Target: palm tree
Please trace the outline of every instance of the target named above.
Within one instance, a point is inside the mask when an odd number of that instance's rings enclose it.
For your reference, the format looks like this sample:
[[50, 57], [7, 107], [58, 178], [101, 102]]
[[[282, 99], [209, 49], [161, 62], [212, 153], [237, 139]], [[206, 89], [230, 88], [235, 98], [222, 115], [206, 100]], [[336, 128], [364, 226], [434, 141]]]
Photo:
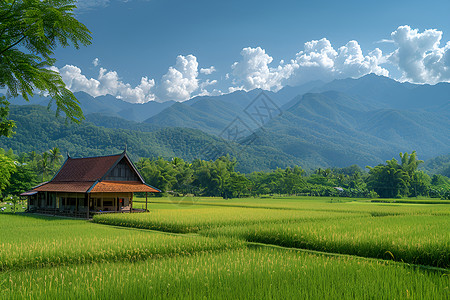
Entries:
[[44, 177], [45, 178], [48, 171], [50, 167], [50, 163], [49, 161], [50, 155], [48, 152], [44, 152], [42, 155], [42, 157], [39, 163], [40, 168], [42, 172], [42, 181], [44, 181]]
[[63, 157], [61, 153], [59, 148], [58, 147], [54, 147], [54, 148], [49, 150], [50, 158], [50, 160], [53, 164], [53, 162], [58, 161]]
[[29, 158], [32, 163], [36, 158], [38, 155], [35, 151], [31, 151], [29, 154]]
[[399, 154], [401, 159], [401, 165], [403, 170], [408, 173], [408, 174], [411, 178], [416, 171], [418, 167], [418, 165], [424, 162], [423, 160], [418, 160], [417, 157], [416, 151], [414, 151], [409, 155], [406, 151], [404, 154], [402, 153]]
[[54, 147], [54, 148], [49, 150], [50, 158], [51, 167], [53, 168], [55, 167], [55, 163], [59, 163], [62, 157], [63, 157], [59, 148], [58, 147]]

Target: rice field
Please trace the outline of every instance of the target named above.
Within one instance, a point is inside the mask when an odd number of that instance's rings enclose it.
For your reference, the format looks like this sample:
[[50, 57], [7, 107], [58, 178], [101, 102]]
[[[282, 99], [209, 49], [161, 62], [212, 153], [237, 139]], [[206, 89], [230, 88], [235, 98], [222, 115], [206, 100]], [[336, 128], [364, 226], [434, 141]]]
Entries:
[[61, 266], [50, 268], [0, 273], [0, 298], [17, 299], [202, 299], [370, 299], [449, 299], [449, 274], [417, 269], [406, 266], [384, 262], [367, 260], [351, 257], [334, 257], [320, 256], [292, 251], [282, 251], [271, 249], [238, 249], [224, 252], [207, 253], [148, 260], [140, 262], [96, 263], [77, 266]]
[[[223, 200], [207, 198], [178, 201], [160, 198], [149, 203], [149, 213], [98, 215], [91, 221], [23, 214], [0, 213], [0, 299], [260, 299], [450, 299], [450, 204], [422, 204], [372, 203], [368, 201], [344, 201], [329, 198], [321, 199], [285, 197], [275, 198]], [[301, 249], [317, 250], [325, 252], [306, 251]], [[438, 268], [423, 267], [419, 265], [433, 266]]]
[[[435, 199], [423, 200], [383, 199], [384, 202], [372, 202], [380, 200], [354, 198], [356, 199], [348, 198], [325, 197], [289, 196], [278, 197], [277, 196], [262, 198], [242, 198], [223, 200], [222, 198], [206, 197], [165, 197], [149, 198], [149, 203], [148, 207], [151, 209], [190, 209], [200, 207], [229, 207], [252, 208], [298, 210], [333, 212], [346, 212], [370, 214], [376, 216], [399, 215], [410, 215], [433, 214], [450, 216], [450, 200], [441, 200], [437, 206]], [[135, 206], [141, 208], [145, 207], [145, 199], [141, 198], [135, 198]]]
[[446, 216], [422, 215], [416, 216], [362, 217], [347, 219], [323, 219], [312, 222], [302, 222], [290, 224], [259, 224], [248, 226], [230, 226], [205, 230], [199, 233], [209, 236], [216, 236], [238, 237], [250, 242], [255, 242], [334, 253], [348, 254], [374, 258], [389, 259], [409, 263], [427, 265], [444, 268], [450, 268], [450, 217]]
[[96, 224], [82, 220], [61, 219], [50, 217], [30, 217], [18, 215], [1, 215], [0, 220], [0, 271], [5, 270], [18, 269], [89, 263], [94, 262], [123, 261], [134, 261], [165, 256], [188, 255], [200, 251], [225, 250], [242, 247], [244, 242], [230, 239], [216, 239], [205, 237], [176, 236], [146, 231], [124, 229]]
[[97, 223], [129, 227], [142, 228], [179, 233], [197, 232], [201, 229], [235, 225], [243, 226], [257, 224], [287, 223], [323, 219], [353, 218], [364, 215], [359, 213], [318, 211], [304, 211], [275, 209], [230, 207], [211, 207], [213, 208], [183, 209], [159, 209], [153, 210], [148, 213], [120, 214], [107, 214], [94, 216], [93, 220]]

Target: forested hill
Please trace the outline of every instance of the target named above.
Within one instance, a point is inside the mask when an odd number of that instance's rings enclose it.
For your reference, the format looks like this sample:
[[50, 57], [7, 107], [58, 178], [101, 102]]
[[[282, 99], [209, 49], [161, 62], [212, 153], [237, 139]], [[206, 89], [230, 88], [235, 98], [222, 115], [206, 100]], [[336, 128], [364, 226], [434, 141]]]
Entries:
[[[58, 147], [72, 155], [82, 156], [115, 153], [122, 150], [127, 143], [133, 157], [169, 157], [178, 156], [186, 160], [215, 158], [206, 153], [212, 148], [222, 155], [228, 153], [238, 159], [240, 171], [246, 172], [298, 165], [305, 169], [324, 167], [343, 167], [356, 164], [361, 167], [377, 165], [398, 156], [400, 152], [416, 151], [421, 159], [425, 160], [450, 153], [450, 83], [441, 83], [433, 86], [401, 83], [388, 78], [374, 75], [368, 75], [358, 79], [336, 80], [330, 83], [316, 82], [297, 87], [286, 87], [277, 92], [264, 92], [279, 110], [262, 128], [246, 113], [249, 106], [253, 105], [261, 90], [243, 91], [217, 96], [199, 96], [184, 102], [133, 104], [108, 96], [94, 98], [82, 92], [76, 93], [86, 117], [86, 122], [79, 126], [64, 124], [64, 120], [54, 118], [54, 114], [41, 107], [11, 106], [11, 119], [18, 121], [17, 135], [9, 140], [0, 138], [0, 147], [13, 149], [17, 151], [44, 151], [53, 147]], [[238, 117], [246, 135], [243, 139], [248, 145], [242, 146], [222, 139]], [[49, 100], [36, 97], [30, 103], [46, 104]], [[14, 98], [11, 103], [25, 104], [20, 98]]]
[[443, 155], [427, 160], [421, 167], [421, 169], [425, 170], [427, 173], [432, 174], [440, 174], [445, 176], [450, 177], [450, 154], [446, 154], [448, 155]]
[[205, 134], [198, 130], [179, 128], [170, 128], [156, 129], [151, 132], [143, 132], [135, 130], [121, 129], [112, 129], [96, 126], [86, 120], [80, 124], [67, 123], [63, 117], [56, 118], [55, 113], [41, 106], [34, 105], [30, 106], [10, 106], [10, 117], [17, 123], [16, 134], [11, 138], [0, 137], [0, 144], [2, 148], [11, 148], [16, 152], [45, 151], [53, 147], [59, 147], [62, 153], [69, 153], [74, 157], [112, 154], [121, 152], [127, 146], [130, 153], [133, 157], [155, 157], [159, 156], [168, 157], [178, 156], [188, 159], [192, 159], [198, 156], [198, 149], [202, 148], [207, 143], [216, 143], [220, 142], [218, 138]]
[[[247, 173], [253, 171], [274, 169], [278, 167], [283, 168], [288, 166], [299, 165], [305, 169], [332, 166], [346, 166], [357, 163], [363, 168], [367, 165], [376, 165], [394, 157], [398, 159], [398, 152], [410, 151], [414, 149], [402, 149], [391, 144], [389, 149], [380, 139], [374, 140], [369, 137], [352, 136], [352, 132], [345, 132], [347, 141], [335, 141], [336, 137], [320, 139], [326, 132], [326, 127], [321, 127], [322, 119], [310, 120], [295, 117], [295, 107], [267, 126], [267, 129], [256, 132], [256, 139], [247, 146], [224, 141], [219, 137], [207, 134], [199, 130], [184, 128], [161, 128], [150, 124], [138, 123], [117, 118], [94, 114], [85, 116], [87, 120], [78, 125], [65, 122], [63, 117], [56, 118], [54, 113], [41, 106], [12, 106], [10, 111], [10, 118], [17, 122], [16, 134], [11, 138], [0, 137], [0, 148], [13, 149], [16, 153], [33, 151], [42, 152], [54, 147], [59, 147], [62, 153], [69, 153], [74, 157], [105, 155], [122, 152], [126, 144], [134, 161], [141, 157], [155, 158], [161, 156], [167, 159], [177, 156], [189, 161], [197, 158], [209, 160], [228, 153], [238, 159], [237, 170]], [[301, 122], [303, 132], [311, 136], [316, 135], [316, 139], [293, 138], [288, 135], [293, 133], [295, 122]], [[439, 160], [427, 162], [426, 169], [431, 172], [440, 167], [442, 159], [448, 162], [446, 155]], [[288, 121], [291, 132], [286, 132], [277, 126]], [[106, 124], [114, 129], [94, 125], [92, 122]], [[307, 101], [301, 104], [307, 107]], [[306, 124], [311, 124], [308, 130]], [[351, 118], [346, 116], [351, 123]]]
[[[0, 148], [13, 149], [16, 153], [36, 151], [42, 152], [57, 146], [63, 154], [68, 153], [73, 157], [80, 157], [115, 154], [123, 151], [126, 144], [129, 153], [133, 160], [143, 157], [155, 158], [159, 156], [169, 159], [173, 157], [179, 157], [189, 161], [197, 158], [209, 160], [214, 159], [219, 155], [229, 153], [233, 156], [239, 157], [237, 169], [242, 172], [249, 172], [257, 170], [264, 170], [300, 164], [299, 160], [270, 147], [248, 148], [235, 144], [225, 142], [219, 138], [194, 129], [182, 128], [159, 128], [145, 124], [130, 122], [121, 123], [121, 119], [106, 117], [107, 123], [112, 125], [120, 123], [125, 127], [135, 129], [114, 129], [97, 126], [90, 122], [86, 121], [79, 124], [66, 123], [63, 117], [56, 118], [55, 113], [39, 105], [21, 106], [11, 105], [10, 110], [10, 116], [17, 124], [16, 133], [12, 138], [0, 137]], [[87, 121], [96, 117], [87, 115]]]

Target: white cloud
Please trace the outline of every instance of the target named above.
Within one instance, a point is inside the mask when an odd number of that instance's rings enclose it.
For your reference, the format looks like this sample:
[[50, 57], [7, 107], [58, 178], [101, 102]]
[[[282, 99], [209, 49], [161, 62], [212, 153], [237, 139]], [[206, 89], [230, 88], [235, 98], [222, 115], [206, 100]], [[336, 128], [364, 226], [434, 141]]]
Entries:
[[371, 73], [388, 76], [388, 71], [378, 65], [385, 61], [382, 54], [381, 50], [377, 48], [364, 57], [359, 44], [355, 41], [351, 41], [337, 50], [335, 50], [327, 39], [324, 38], [320, 40], [315, 40], [305, 43], [304, 50], [297, 53], [294, 59], [287, 63], [282, 59], [277, 67], [269, 67], [273, 60], [265, 51], [259, 47], [255, 48], [244, 48], [241, 52], [242, 59], [232, 65], [233, 73], [239, 86], [231, 89], [234, 90], [242, 88], [246, 90], [257, 88], [276, 91], [287, 85], [297, 85], [314, 80], [319, 80], [328, 81], [339, 78], [345, 78], [349, 77], [356, 78]]
[[216, 71], [215, 67], [213, 66], [212, 66], [208, 68], [202, 68], [200, 69], [200, 73], [207, 75], [209, 75]]
[[395, 42], [391, 39], [381, 39], [381, 40], [374, 42], [377, 43], [393, 43]]
[[[190, 99], [194, 95], [218, 95], [223, 93], [217, 89], [208, 92], [208, 87], [217, 84], [217, 80], [198, 80], [199, 75], [197, 58], [193, 55], [178, 55], [175, 66], [169, 67], [168, 71], [161, 79], [157, 86], [154, 79], [150, 79], [147, 77], [142, 77], [139, 85], [133, 87], [129, 84], [122, 81], [116, 71], [109, 71], [101, 67], [97, 78], [88, 78], [83, 74], [81, 69], [72, 65], [67, 65], [61, 68], [52, 67], [52, 70], [59, 72], [68, 89], [74, 92], [83, 91], [94, 97], [109, 94], [128, 102], [137, 103], [143, 103], [154, 100], [157, 101], [164, 101], [171, 100], [182, 101]], [[203, 73], [214, 72], [216, 68], [212, 67], [204, 69]], [[95, 67], [99, 65], [99, 59], [97, 58], [92, 61]]]
[[88, 93], [95, 97], [102, 95], [99, 88], [101, 83], [96, 79], [91, 78], [89, 79], [81, 73], [81, 69], [75, 66], [71, 65], [67, 65], [62, 68], [58, 69], [55, 67], [51, 68], [55, 71], [59, 72], [62, 78], [68, 89], [70, 89], [72, 92], [83, 91]]
[[365, 57], [363, 54], [360, 45], [354, 40], [349, 42], [344, 46], [339, 48], [339, 53], [335, 60], [335, 70], [337, 78], [344, 78], [349, 77], [356, 78], [371, 73], [379, 75], [387, 76], [389, 75], [388, 71], [380, 66], [380, 64], [386, 61], [383, 58], [382, 51], [378, 48], [370, 52]]
[[[227, 86], [223, 83], [219, 88], [219, 81], [211, 79], [205, 80], [198, 78], [199, 74], [210, 75], [218, 70], [213, 66], [199, 69], [197, 59], [194, 55], [178, 55], [174, 66], [169, 67], [167, 73], [156, 83], [154, 79], [142, 77], [140, 83], [134, 87], [122, 81], [117, 72], [100, 68], [98, 76], [94, 78], [87, 78], [78, 67], [68, 65], [58, 70], [69, 89], [73, 91], [84, 91], [94, 96], [110, 94], [127, 101], [140, 103], [152, 100], [163, 101], [172, 100], [183, 101], [197, 95], [217, 95], [222, 94], [221, 88], [228, 92], [258, 88], [276, 91], [287, 85], [295, 86], [314, 80], [330, 81], [334, 79], [357, 78], [372, 73], [389, 77], [389, 71], [382, 66], [390, 64], [402, 72], [401, 80], [432, 84], [443, 81], [450, 81], [450, 41], [441, 46], [442, 32], [434, 29], [425, 30], [422, 34], [416, 29], [412, 29], [408, 26], [401, 26], [391, 34], [391, 40], [379, 40], [380, 43], [393, 43], [397, 50], [385, 56], [379, 48], [364, 54], [358, 42], [353, 39], [337, 49], [325, 38], [306, 42], [303, 49], [291, 59], [280, 59], [279, 63], [274, 63], [273, 58], [260, 47], [248, 47], [241, 50], [241, 60], [231, 65], [232, 72], [222, 75], [222, 82], [231, 82], [231, 86]], [[100, 66], [100, 60], [96, 58], [91, 62], [95, 66]]]
[[153, 94], [152, 90], [155, 85], [155, 81], [146, 77], [142, 77], [139, 85], [133, 88], [130, 84], [121, 82], [116, 71], [108, 71], [104, 68], [100, 68], [99, 74], [97, 79], [89, 78], [82, 74], [81, 69], [75, 66], [67, 65], [59, 69], [53, 67], [52, 69], [59, 72], [68, 89], [74, 92], [82, 91], [87, 93], [94, 97], [110, 94], [116, 97], [132, 103], [144, 103], [155, 99], [155, 95]]
[[232, 93], [236, 91], [243, 90], [244, 90], [244, 87], [243, 86], [240, 86], [236, 87], [229, 87], [228, 89], [228, 93]]
[[409, 26], [399, 26], [391, 35], [391, 37], [398, 48], [390, 55], [389, 60], [391, 63], [398, 67], [402, 74], [401, 80], [410, 81], [417, 83], [426, 83], [433, 84], [444, 81], [450, 83], [450, 42], [447, 42], [445, 46], [440, 47], [440, 43], [442, 38], [442, 31], [431, 29], [426, 30], [422, 33], [419, 33], [418, 29], [413, 29]]
[[[240, 62], [235, 62], [232, 66], [233, 71], [232, 73], [238, 82], [242, 84], [242, 89], [249, 90], [256, 88], [261, 88], [267, 90], [278, 90], [282, 88], [281, 81], [289, 77], [292, 72], [292, 67], [289, 65], [283, 66], [279, 65], [276, 69], [268, 66], [273, 61], [272, 57], [266, 54], [265, 50], [259, 47], [255, 48], [247, 47], [242, 50], [241, 53], [242, 58]], [[234, 91], [240, 89], [241, 87], [234, 87], [230, 90]]]
[[206, 88], [209, 86], [217, 84], [218, 81], [216, 80], [206, 80], [199, 84], [199, 93], [195, 96], [199, 96], [216, 95], [221, 94], [221, 91], [216, 89], [215, 89], [211, 92], [209, 92]]
[[162, 77], [161, 82], [157, 89], [157, 94], [160, 99], [167, 100], [183, 101], [189, 99], [192, 93], [199, 88], [198, 71], [198, 63], [196, 57], [193, 55], [186, 55], [188, 56], [178, 55], [175, 66], [169, 68], [168, 72]]

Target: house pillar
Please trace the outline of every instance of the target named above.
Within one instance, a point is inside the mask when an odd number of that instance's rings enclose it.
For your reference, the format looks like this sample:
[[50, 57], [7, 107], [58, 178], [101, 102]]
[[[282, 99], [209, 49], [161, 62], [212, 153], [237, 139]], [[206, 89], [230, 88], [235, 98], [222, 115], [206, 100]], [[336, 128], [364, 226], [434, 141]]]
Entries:
[[133, 203], [133, 193], [131, 193], [130, 204], [130, 213], [132, 213]]
[[85, 196], [87, 200], [87, 205], [86, 209], [87, 208], [86, 210], [87, 214], [86, 218], [89, 219], [90, 205], [90, 196], [89, 194], [85, 194], [87, 195]]
[[57, 192], [55, 192], [51, 195], [53, 195], [52, 198], [52, 206], [54, 211], [54, 215], [56, 215], [57, 211], [57, 200], [58, 200], [57, 196]]

